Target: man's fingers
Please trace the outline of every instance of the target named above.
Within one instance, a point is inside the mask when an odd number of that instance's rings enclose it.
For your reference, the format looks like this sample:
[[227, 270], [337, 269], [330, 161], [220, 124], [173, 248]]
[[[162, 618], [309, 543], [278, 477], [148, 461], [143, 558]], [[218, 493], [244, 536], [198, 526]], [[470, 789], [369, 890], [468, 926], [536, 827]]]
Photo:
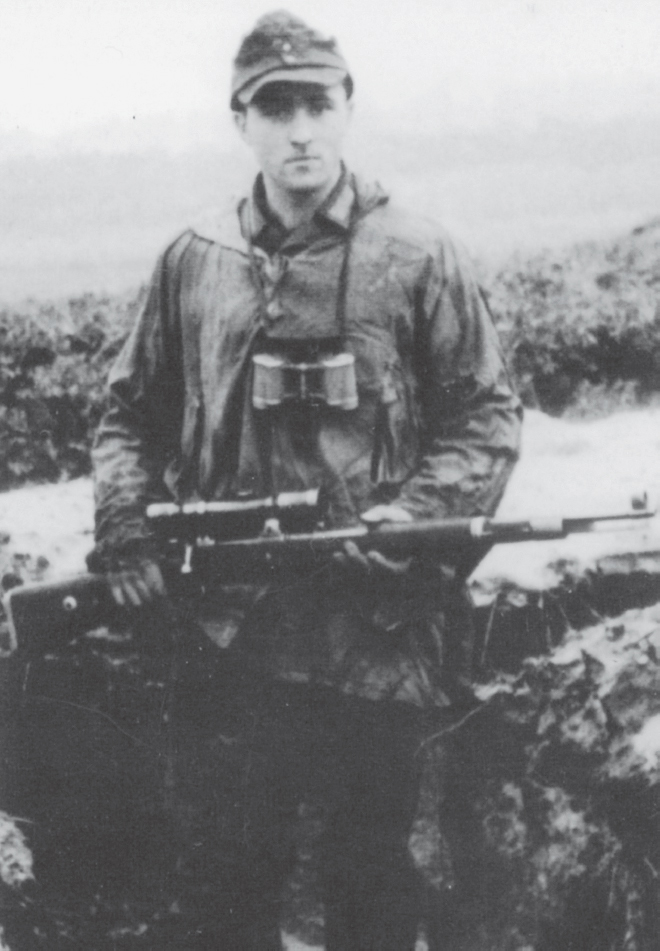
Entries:
[[354, 542], [346, 541], [343, 546], [343, 550], [333, 553], [333, 558], [334, 562], [346, 570], [349, 570], [361, 576], [371, 571], [371, 564], [366, 556], [362, 553]]
[[413, 521], [413, 516], [406, 510], [394, 504], [379, 504], [361, 514], [361, 519], [368, 524], [377, 524], [385, 522], [408, 523]]
[[382, 575], [403, 575], [408, 571], [412, 562], [412, 557], [402, 561], [390, 560], [379, 552], [373, 550], [363, 553], [353, 541], [345, 541], [344, 546], [344, 551], [335, 553], [333, 557], [336, 562], [346, 567], [350, 566], [360, 570], [364, 574], [371, 574], [375, 572]]
[[351, 541], [346, 541], [344, 544], [344, 549], [348, 560], [352, 563], [360, 565], [367, 571], [371, 571], [371, 565], [367, 556], [363, 554], [355, 543]]
[[131, 579], [131, 583], [134, 590], [138, 595], [140, 599], [140, 605], [150, 603], [153, 599], [155, 592], [152, 591], [146, 579], [139, 573], [135, 573]]
[[126, 599], [123, 591], [123, 587], [120, 578], [116, 575], [109, 575], [109, 582], [113, 598], [116, 604], [120, 607], [126, 607]]
[[396, 561], [388, 559], [379, 552], [371, 550], [367, 554], [369, 561], [374, 565], [390, 574], [403, 575], [408, 571], [412, 562], [412, 557], [402, 561]]
[[334, 557], [337, 562], [344, 565], [352, 565], [360, 568], [362, 572], [369, 574], [374, 572], [399, 575], [405, 574], [411, 566], [412, 558], [401, 561], [392, 560], [387, 558], [379, 552], [373, 550], [363, 553], [354, 542], [348, 541], [344, 543], [344, 552], [335, 553]]
[[167, 593], [164, 581], [160, 567], [156, 562], [150, 562], [146, 564], [143, 572], [144, 578], [151, 592], [162, 597], [166, 597]]
[[138, 608], [142, 606], [143, 602], [143, 598], [138, 587], [136, 576], [132, 573], [126, 573], [122, 580], [122, 587], [127, 599], [128, 604], [133, 607]]
[[166, 597], [166, 589], [159, 565], [154, 562], [149, 562], [137, 568], [108, 574], [108, 578], [113, 598], [118, 606], [124, 608], [139, 608], [151, 603], [160, 597]]

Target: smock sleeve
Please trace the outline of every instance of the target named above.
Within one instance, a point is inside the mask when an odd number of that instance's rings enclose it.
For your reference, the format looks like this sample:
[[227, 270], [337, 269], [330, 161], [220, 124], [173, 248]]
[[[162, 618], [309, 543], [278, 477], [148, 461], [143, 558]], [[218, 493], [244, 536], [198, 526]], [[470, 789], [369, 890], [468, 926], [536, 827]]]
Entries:
[[149, 287], [146, 302], [110, 374], [108, 407], [97, 432], [92, 454], [94, 471], [96, 548], [90, 557], [90, 566], [95, 570], [107, 570], [155, 556], [156, 551], [145, 515], [146, 504], [164, 496], [163, 474], [169, 458], [176, 451], [183, 404], [183, 380], [178, 286], [182, 259], [191, 237], [188, 232], [167, 249], [158, 262]]
[[417, 288], [416, 341], [417, 382], [422, 423], [422, 455], [419, 467], [401, 489], [399, 504], [416, 517], [455, 517], [494, 513], [518, 456], [522, 416], [521, 404], [510, 383], [497, 334], [488, 306], [465, 253], [450, 242], [443, 241], [438, 253], [429, 257], [424, 275]]

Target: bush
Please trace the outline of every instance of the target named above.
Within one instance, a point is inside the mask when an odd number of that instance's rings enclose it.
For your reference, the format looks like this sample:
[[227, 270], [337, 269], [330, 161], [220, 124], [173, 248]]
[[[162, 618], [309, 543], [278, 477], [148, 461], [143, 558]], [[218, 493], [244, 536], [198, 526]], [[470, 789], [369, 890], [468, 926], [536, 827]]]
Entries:
[[563, 412], [585, 395], [585, 387], [592, 388], [596, 398], [610, 391], [623, 391], [629, 401], [631, 388], [639, 401], [660, 390], [660, 223], [655, 222], [610, 245], [589, 243], [561, 252], [539, 254], [527, 260], [515, 259], [490, 282], [490, 302], [521, 394], [527, 404], [555, 414]]
[[0, 312], [0, 491], [29, 482], [52, 481], [87, 474], [90, 469], [89, 452], [94, 431], [103, 412], [107, 372], [120, 348], [144, 295], [143, 291], [136, 295], [112, 299], [89, 294], [62, 304], [30, 302], [20, 309], [3, 308]]
[[[526, 404], [557, 415], [571, 409], [581, 414], [632, 405], [660, 392], [660, 223], [660, 219], [609, 245], [590, 243], [567, 250], [514, 259], [487, 282], [491, 305], [517, 385]], [[107, 373], [146, 294], [144, 287], [138, 294], [109, 298], [88, 294], [62, 304], [29, 302], [24, 308], [0, 310], [0, 491], [29, 482], [50, 481], [87, 474], [90, 469], [89, 452], [94, 432], [103, 411]]]

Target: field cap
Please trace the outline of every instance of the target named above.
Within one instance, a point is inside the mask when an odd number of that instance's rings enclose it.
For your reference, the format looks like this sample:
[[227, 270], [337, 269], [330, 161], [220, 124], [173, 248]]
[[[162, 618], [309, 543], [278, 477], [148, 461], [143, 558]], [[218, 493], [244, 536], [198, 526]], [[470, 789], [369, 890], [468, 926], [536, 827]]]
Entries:
[[286, 81], [334, 86], [348, 78], [352, 88], [352, 81], [345, 61], [334, 38], [326, 37], [286, 11], [280, 10], [265, 15], [258, 20], [253, 29], [243, 40], [234, 61], [231, 91], [231, 108], [235, 110], [248, 104], [259, 90], [268, 83]]

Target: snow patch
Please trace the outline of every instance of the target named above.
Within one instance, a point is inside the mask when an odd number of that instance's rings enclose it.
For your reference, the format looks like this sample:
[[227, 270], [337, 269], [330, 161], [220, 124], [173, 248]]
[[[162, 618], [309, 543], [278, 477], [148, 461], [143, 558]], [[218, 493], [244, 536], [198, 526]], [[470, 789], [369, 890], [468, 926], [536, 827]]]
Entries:
[[[660, 407], [619, 413], [593, 422], [551, 418], [537, 411], [527, 411], [523, 428], [521, 460], [513, 474], [497, 514], [500, 518], [523, 519], [528, 517], [593, 515], [628, 510], [632, 494], [660, 489]], [[40, 576], [52, 580], [85, 571], [85, 557], [93, 545], [93, 493], [91, 479], [77, 479], [72, 482], [23, 488], [0, 495], [0, 534], [11, 537], [5, 544], [5, 555], [31, 558], [33, 570], [37, 558], [42, 558]], [[553, 587], [569, 566], [577, 572], [607, 556], [624, 556], [634, 551], [636, 558], [660, 558], [660, 519], [655, 518], [636, 530], [609, 531], [552, 541], [497, 545], [484, 559], [471, 578], [475, 592], [486, 598], [504, 582], [538, 592]]]
[[640, 731], [631, 740], [634, 750], [645, 762], [645, 767], [649, 770], [660, 768], [660, 713], [647, 720]]

